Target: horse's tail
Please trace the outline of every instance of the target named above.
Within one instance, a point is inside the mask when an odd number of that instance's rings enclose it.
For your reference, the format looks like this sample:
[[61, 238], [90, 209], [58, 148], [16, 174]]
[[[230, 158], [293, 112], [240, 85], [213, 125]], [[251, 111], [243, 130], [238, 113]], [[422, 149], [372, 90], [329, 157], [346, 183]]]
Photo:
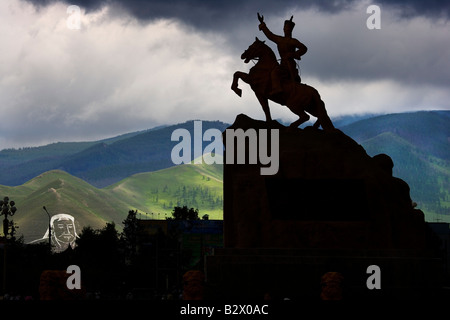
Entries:
[[315, 93], [313, 96], [313, 103], [315, 107], [317, 114], [318, 121], [315, 126], [321, 125], [324, 130], [331, 130], [335, 128], [331, 120], [328, 115], [326, 110], [324, 101], [321, 99], [320, 95], [317, 90], [313, 88]]

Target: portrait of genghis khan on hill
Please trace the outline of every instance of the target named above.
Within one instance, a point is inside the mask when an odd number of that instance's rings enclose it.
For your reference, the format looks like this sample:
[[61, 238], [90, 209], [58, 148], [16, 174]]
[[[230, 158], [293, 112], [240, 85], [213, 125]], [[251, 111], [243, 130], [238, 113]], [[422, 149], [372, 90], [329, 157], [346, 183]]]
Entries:
[[63, 213], [52, 215], [50, 223], [51, 227], [51, 231], [48, 228], [47, 230], [42, 238], [29, 242], [34, 243], [40, 242], [47, 241], [51, 232], [51, 236], [52, 251], [58, 253], [66, 250], [69, 246], [73, 249], [76, 245], [76, 239], [80, 237], [77, 235], [76, 227], [75, 218], [71, 215]]

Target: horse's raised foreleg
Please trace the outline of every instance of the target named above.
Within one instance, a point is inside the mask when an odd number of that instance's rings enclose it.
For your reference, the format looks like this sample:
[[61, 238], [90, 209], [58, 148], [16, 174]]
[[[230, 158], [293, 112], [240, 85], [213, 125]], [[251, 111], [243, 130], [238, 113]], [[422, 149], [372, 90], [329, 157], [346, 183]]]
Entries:
[[267, 122], [272, 121], [268, 100], [266, 97], [260, 96], [261, 95], [256, 94], [256, 96], [261, 105], [266, 117], [266, 120]]
[[240, 71], [236, 71], [233, 76], [233, 81], [231, 87], [231, 88], [237, 95], [241, 97], [242, 95], [242, 91], [239, 87], [238, 89], [238, 80], [241, 79], [245, 82], [247, 82], [248, 84], [247, 77], [248, 79], [248, 74]]

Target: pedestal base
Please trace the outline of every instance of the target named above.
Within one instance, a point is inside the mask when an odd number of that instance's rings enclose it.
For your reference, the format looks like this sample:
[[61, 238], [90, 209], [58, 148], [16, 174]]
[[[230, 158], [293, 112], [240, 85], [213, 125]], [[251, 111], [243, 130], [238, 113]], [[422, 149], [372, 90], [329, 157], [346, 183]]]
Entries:
[[[212, 299], [249, 299], [262, 300], [268, 292], [272, 298], [279, 300], [287, 298], [294, 300], [320, 300], [321, 289], [321, 277], [328, 272], [338, 272], [343, 276], [342, 289], [344, 299], [426, 299], [442, 296], [442, 260], [434, 258], [416, 258], [413, 254], [404, 251], [369, 251], [281, 249], [216, 249], [214, 255], [206, 258], [206, 275], [209, 292], [208, 296]], [[367, 269], [372, 265], [379, 266], [380, 289], [368, 289], [367, 280], [374, 274]]]

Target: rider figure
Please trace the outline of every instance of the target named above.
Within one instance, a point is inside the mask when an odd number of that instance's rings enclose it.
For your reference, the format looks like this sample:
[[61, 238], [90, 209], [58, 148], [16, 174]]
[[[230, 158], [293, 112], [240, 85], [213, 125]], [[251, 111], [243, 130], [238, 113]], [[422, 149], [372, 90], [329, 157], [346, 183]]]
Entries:
[[301, 60], [301, 56], [307, 52], [307, 47], [298, 40], [292, 37], [292, 32], [295, 24], [292, 20], [294, 16], [291, 16], [290, 20], [285, 20], [283, 29], [284, 33], [284, 36], [275, 35], [269, 30], [264, 21], [263, 15], [261, 17], [258, 12], [258, 18], [260, 22], [259, 30], [262, 30], [268, 39], [276, 43], [279, 54], [281, 59], [280, 68], [276, 68], [271, 72], [272, 87], [271, 96], [283, 92], [281, 84], [282, 72], [288, 73], [291, 80], [300, 84], [301, 80], [297, 68], [295, 60]]

